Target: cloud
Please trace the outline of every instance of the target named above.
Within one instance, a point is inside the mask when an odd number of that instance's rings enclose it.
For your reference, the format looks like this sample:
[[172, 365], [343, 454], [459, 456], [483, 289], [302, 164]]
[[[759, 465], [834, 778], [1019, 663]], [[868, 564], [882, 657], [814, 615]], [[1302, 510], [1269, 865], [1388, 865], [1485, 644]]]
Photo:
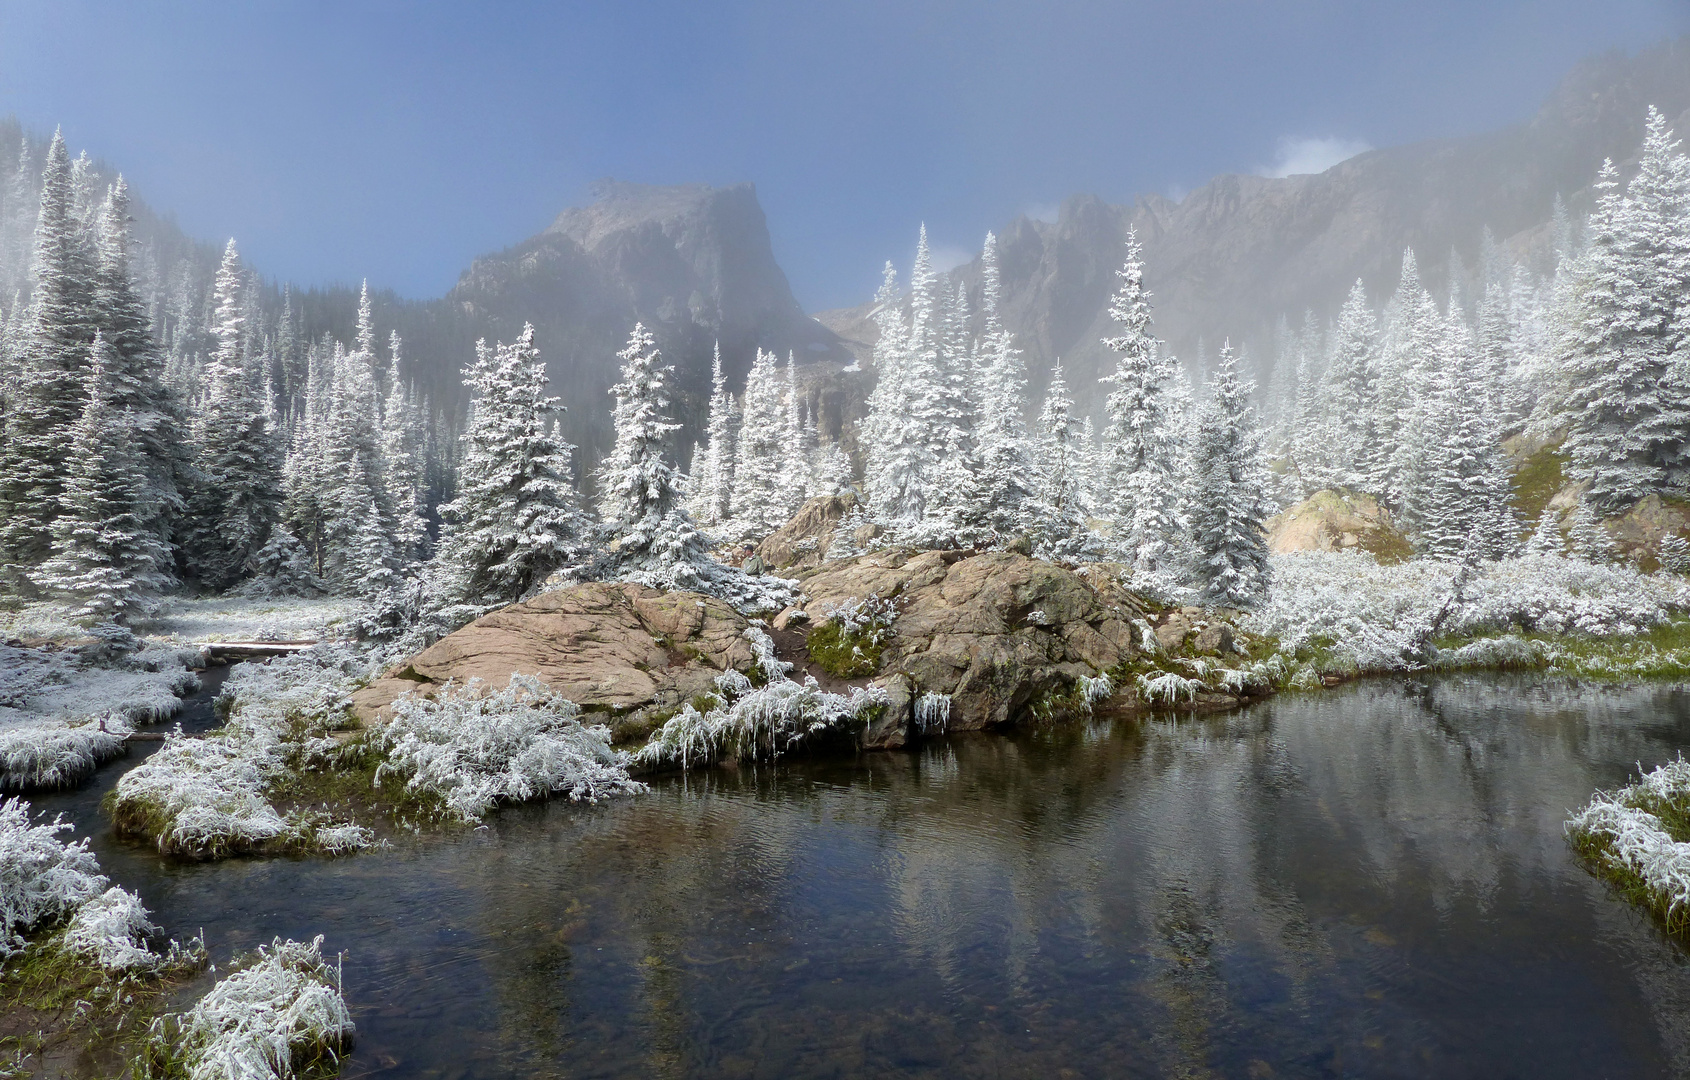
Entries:
[[1329, 137], [1286, 137], [1279, 139], [1276, 162], [1271, 165], [1258, 167], [1255, 171], [1257, 175], [1278, 178], [1296, 175], [1321, 173], [1341, 162], [1372, 149], [1371, 145], [1363, 141]]

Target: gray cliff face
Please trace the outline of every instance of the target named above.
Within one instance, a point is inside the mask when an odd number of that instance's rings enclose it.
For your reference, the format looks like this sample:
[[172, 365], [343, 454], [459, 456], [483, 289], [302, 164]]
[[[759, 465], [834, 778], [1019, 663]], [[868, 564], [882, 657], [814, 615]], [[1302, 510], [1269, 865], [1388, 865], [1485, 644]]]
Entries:
[[[1199, 341], [1210, 359], [1225, 339], [1246, 349], [1260, 371], [1270, 352], [1273, 326], [1282, 315], [1295, 327], [1306, 310], [1332, 317], [1358, 277], [1378, 305], [1397, 284], [1403, 248], [1414, 247], [1423, 281], [1442, 297], [1448, 288], [1451, 249], [1457, 251], [1467, 273], [1475, 271], [1482, 232], [1488, 226], [1503, 249], [1541, 269], [1547, 268], [1551, 207], [1559, 192], [1576, 220], [1590, 210], [1589, 187], [1605, 157], [1624, 164], [1638, 153], [1647, 106], [1660, 107], [1681, 135], [1690, 135], [1690, 44], [1689, 39], [1630, 56], [1606, 55], [1575, 68], [1532, 120], [1498, 132], [1371, 151], [1321, 173], [1277, 179], [1248, 175], [1223, 175], [1177, 202], [1155, 195], [1121, 207], [1084, 194], [1066, 200], [1054, 224], [1017, 218], [999, 233], [1004, 319], [1025, 354], [1037, 398], [1060, 357], [1081, 409], [1100, 410], [1104, 394], [1095, 380], [1113, 368], [1114, 358], [1100, 343], [1115, 330], [1106, 313], [1130, 227], [1144, 247], [1146, 287], [1152, 292], [1156, 332], [1194, 373]], [[877, 334], [865, 306], [817, 316], [865, 356]], [[953, 271], [978, 291], [979, 260]]]
[[594, 205], [564, 211], [546, 231], [510, 249], [476, 260], [441, 304], [445, 317], [466, 324], [465, 341], [482, 336], [510, 341], [531, 321], [556, 392], [571, 407], [563, 429], [588, 463], [599, 458], [612, 442], [609, 392], [617, 377], [617, 356], [636, 320], [652, 330], [667, 360], [675, 365], [679, 392], [677, 447], [683, 454], [703, 424], [713, 347], [718, 340], [731, 384], [740, 385], [756, 347], [794, 354], [811, 365], [849, 363], [849, 356], [833, 334], [801, 311], [773, 254], [764, 215], [751, 184], [716, 189], [697, 184], [675, 188], [606, 183]]

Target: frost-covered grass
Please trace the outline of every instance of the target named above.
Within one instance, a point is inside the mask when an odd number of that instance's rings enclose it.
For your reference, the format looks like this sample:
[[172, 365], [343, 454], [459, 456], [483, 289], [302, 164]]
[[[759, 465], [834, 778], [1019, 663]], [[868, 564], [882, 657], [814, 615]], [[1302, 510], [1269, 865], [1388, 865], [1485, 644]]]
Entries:
[[283, 814], [268, 800], [269, 789], [310, 756], [334, 745], [329, 733], [349, 725], [350, 692], [374, 673], [375, 663], [369, 655], [337, 644], [234, 669], [218, 702], [229, 716], [224, 728], [199, 738], [173, 732], [160, 751], [124, 776], [107, 798], [105, 806], [119, 831], [152, 839], [161, 852], [194, 858], [219, 858], [242, 853], [315, 851], [334, 855], [367, 846], [375, 839], [371, 831], [304, 810]]
[[[6, 969], [0, 979], [0, 1002], [14, 1019], [0, 1046], [16, 1059], [69, 1037], [86, 1044], [144, 1022], [165, 989], [161, 980], [199, 969], [205, 957], [203, 941], [196, 939], [185, 946], [173, 941], [162, 953], [151, 947], [160, 934], [137, 896], [110, 884], [84, 840], [68, 842], [60, 836], [72, 827], [61, 819], [32, 824], [27, 803], [16, 798], [0, 803], [0, 955]], [[35, 1018], [44, 1030], [31, 1033], [26, 1018]]]
[[337, 636], [337, 631], [351, 626], [362, 612], [366, 602], [355, 598], [320, 598], [258, 599], [226, 596], [211, 598], [168, 598], [152, 616], [135, 621], [135, 632], [176, 642], [263, 641], [321, 641]]
[[614, 795], [641, 793], [645, 786], [628, 778], [625, 755], [610, 749], [608, 728], [582, 724], [578, 706], [559, 696], [534, 677], [513, 675], [507, 688], [487, 692], [477, 680], [460, 689], [448, 685], [432, 700], [405, 695], [392, 704], [393, 718], [369, 734], [365, 743], [380, 757], [373, 783], [402, 783], [408, 793], [434, 804], [461, 821], [475, 821], [496, 804], [558, 796], [574, 801], [594, 802]]
[[872, 595], [865, 599], [852, 599], [826, 608], [822, 622], [806, 635], [806, 647], [809, 654], [826, 672], [836, 678], [845, 679], [870, 675], [877, 671], [886, 645], [894, 635], [892, 625], [898, 615], [895, 601]]
[[1690, 587], [1676, 574], [1645, 574], [1624, 565], [1597, 565], [1553, 555], [1532, 555], [1480, 564], [1462, 581], [1456, 565], [1424, 560], [1383, 567], [1362, 553], [1308, 553], [1274, 556], [1274, 579], [1265, 603], [1243, 620], [1243, 630], [1277, 640], [1281, 652], [1296, 661], [1289, 683], [1318, 681], [1319, 675], [1397, 671], [1420, 668], [1503, 667], [1544, 668], [1592, 675], [1669, 674], [1680, 662], [1668, 655], [1678, 647], [1662, 639], [1643, 645], [1690, 610]]
[[887, 698], [879, 687], [853, 688], [848, 696], [822, 690], [811, 675], [799, 684], [786, 675], [793, 666], [775, 657], [773, 642], [764, 631], [754, 625], [745, 631], [765, 684], [756, 687], [746, 674], [730, 670], [717, 677], [716, 702], [703, 712], [690, 703], [668, 721], [630, 759], [635, 770], [685, 769], [723, 759], [770, 760], [822, 736], [858, 733], [866, 726], [876, 709], [884, 708]]
[[222, 979], [186, 1013], [159, 1018], [153, 1024], [141, 1075], [151, 1078], [184, 1078], [188, 1080], [284, 1080], [294, 1077], [332, 1073], [352, 1043], [355, 1027], [342, 994], [340, 960], [331, 963], [321, 952], [322, 937], [306, 943], [277, 939]]
[[1643, 776], [1638, 782], [1615, 792], [1598, 792], [1591, 802], [1566, 822], [1567, 837], [1597, 872], [1614, 883], [1629, 900], [1647, 907], [1662, 919], [1671, 933], [1690, 929], [1690, 763], [1680, 757]]

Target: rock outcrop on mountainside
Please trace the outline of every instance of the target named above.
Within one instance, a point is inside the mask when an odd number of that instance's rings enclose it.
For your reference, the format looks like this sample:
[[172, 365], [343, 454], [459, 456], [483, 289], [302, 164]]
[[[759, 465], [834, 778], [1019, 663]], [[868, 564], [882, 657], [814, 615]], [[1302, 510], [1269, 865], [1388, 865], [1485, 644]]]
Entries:
[[[887, 690], [888, 706], [862, 738], [865, 748], [900, 748], [927, 727], [916, 708], [924, 694], [948, 698], [947, 730], [977, 730], [1089, 713], [1104, 673], [1123, 680], [1156, 658], [1207, 656], [1230, 664], [1242, 651], [1242, 639], [1223, 615], [1190, 608], [1157, 610], [1119, 586], [1119, 566], [1096, 564], [1074, 569], [1010, 552], [934, 551], [894, 548], [818, 566], [804, 578], [804, 602], [781, 613], [770, 628], [779, 656], [832, 689], [874, 683]], [[365, 722], [379, 722], [400, 693], [433, 694], [447, 683], [504, 686], [512, 674], [532, 675], [609, 724], [617, 742], [638, 742], [687, 703], [713, 690], [715, 677], [729, 668], [751, 672], [755, 661], [744, 632], [751, 623], [718, 600], [686, 592], [665, 593], [629, 584], [590, 584], [563, 588], [489, 614], [443, 639], [354, 694], [354, 709]], [[847, 677], [829, 671], [815, 644], [833, 609], [872, 598], [890, 602], [889, 637], [865, 668]], [[1221, 708], [1239, 703], [1237, 695], [1204, 688], [1179, 703], [1184, 708]]]
[[[794, 355], [808, 369], [824, 365], [834, 372], [851, 359], [832, 332], [804, 314], [772, 252], [766, 219], [751, 183], [719, 188], [697, 185], [665, 187], [606, 182], [592, 205], [564, 210], [545, 231], [509, 249], [477, 259], [439, 306], [467, 327], [463, 337], [511, 340], [530, 321], [553, 383], [549, 389], [570, 406], [564, 433], [592, 458], [612, 441], [608, 392], [618, 376], [617, 354], [636, 320], [654, 333], [667, 361], [675, 365], [684, 446], [702, 424], [702, 403], [708, 394], [712, 352], [718, 342], [730, 382], [741, 383], [757, 347]], [[433, 374], [446, 379], [468, 357], [443, 357], [450, 370]]]

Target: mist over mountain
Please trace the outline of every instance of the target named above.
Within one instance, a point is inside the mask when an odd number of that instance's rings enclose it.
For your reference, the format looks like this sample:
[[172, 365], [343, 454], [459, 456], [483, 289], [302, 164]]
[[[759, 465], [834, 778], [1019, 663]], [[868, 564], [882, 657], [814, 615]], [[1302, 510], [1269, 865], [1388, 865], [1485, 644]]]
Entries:
[[[1145, 283], [1153, 295], [1156, 334], [1195, 372], [1200, 341], [1211, 358], [1225, 338], [1246, 349], [1261, 379], [1269, 375], [1275, 324], [1284, 316], [1295, 327], [1308, 309], [1324, 320], [1335, 314], [1351, 284], [1360, 277], [1378, 305], [1396, 284], [1405, 247], [1416, 250], [1423, 280], [1436, 294], [1448, 295], [1454, 250], [1457, 277], [1476, 274], [1483, 232], [1488, 227], [1502, 249], [1536, 267], [1547, 267], [1551, 209], [1559, 193], [1576, 221], [1590, 211], [1589, 187], [1605, 157], [1629, 163], [1640, 145], [1647, 106], [1657, 106], [1681, 135], [1690, 133], [1690, 41], [1676, 41], [1629, 56], [1617, 52], [1590, 59], [1570, 73], [1533, 118], [1497, 132], [1369, 151], [1320, 173], [1276, 178], [1237, 174], [1220, 176], [1178, 201], [1150, 194], [1129, 205], [1111, 205], [1087, 193], [1066, 199], [1054, 224], [1021, 216], [998, 231], [1006, 324], [1024, 351], [1037, 395], [1056, 359], [1062, 359], [1081, 408], [1102, 409], [1096, 379], [1114, 366], [1100, 339], [1115, 333], [1105, 311], [1131, 227], [1144, 247]], [[864, 353], [877, 336], [865, 306], [817, 316]], [[979, 294], [979, 259], [952, 271]]]

